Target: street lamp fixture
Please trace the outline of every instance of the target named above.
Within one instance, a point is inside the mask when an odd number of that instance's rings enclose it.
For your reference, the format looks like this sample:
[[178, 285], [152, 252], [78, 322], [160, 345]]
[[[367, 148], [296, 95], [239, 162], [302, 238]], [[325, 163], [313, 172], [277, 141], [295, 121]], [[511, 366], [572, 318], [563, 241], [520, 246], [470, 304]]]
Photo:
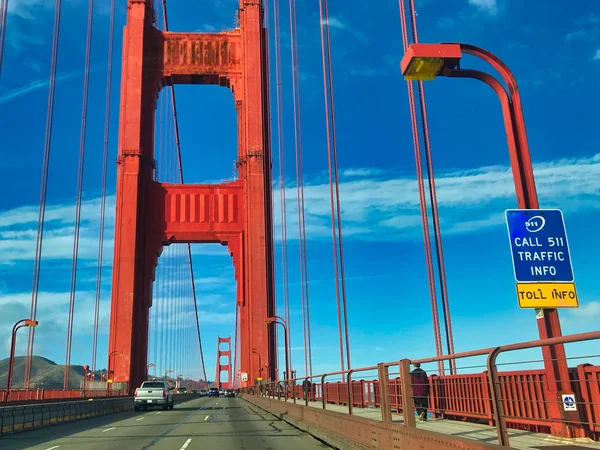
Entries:
[[444, 68], [452, 69], [456, 68], [462, 56], [461, 44], [411, 44], [401, 62], [401, 71], [406, 80], [414, 80], [429, 81], [434, 79], [441, 73]]
[[7, 386], [7, 391], [9, 391], [11, 387], [14, 367], [14, 362], [16, 343], [16, 334], [19, 329], [25, 327], [36, 327], [40, 323], [36, 320], [26, 319], [22, 319], [13, 326], [11, 342], [11, 349], [10, 354], [8, 375]]

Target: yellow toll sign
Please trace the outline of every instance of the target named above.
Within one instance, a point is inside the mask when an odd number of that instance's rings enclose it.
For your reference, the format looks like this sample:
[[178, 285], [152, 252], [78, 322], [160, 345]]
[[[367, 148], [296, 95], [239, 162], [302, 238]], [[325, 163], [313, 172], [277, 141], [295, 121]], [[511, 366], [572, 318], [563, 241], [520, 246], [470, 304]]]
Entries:
[[517, 283], [516, 286], [518, 300], [520, 308], [554, 309], [555, 308], [576, 308], [579, 306], [575, 283]]

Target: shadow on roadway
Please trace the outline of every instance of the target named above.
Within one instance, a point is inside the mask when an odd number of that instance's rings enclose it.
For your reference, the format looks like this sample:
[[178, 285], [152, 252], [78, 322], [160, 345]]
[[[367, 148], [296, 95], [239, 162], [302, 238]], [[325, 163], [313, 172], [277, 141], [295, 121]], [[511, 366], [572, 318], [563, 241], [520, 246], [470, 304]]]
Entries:
[[46, 426], [28, 430], [0, 436], [0, 448], [13, 449], [15, 450], [26, 449], [54, 440], [68, 437], [74, 434], [84, 432], [94, 428], [109, 428], [115, 422], [133, 417], [139, 414], [133, 411], [127, 411], [122, 413], [110, 414], [89, 419], [83, 419], [75, 421], [57, 423]]
[[[153, 441], [158, 435], [150, 429], [157, 425], [139, 423], [124, 425], [115, 425], [114, 422], [134, 417], [152, 414], [152, 411], [144, 412], [135, 412], [131, 411], [89, 419], [53, 425], [28, 431], [0, 436], [0, 449], [23, 450], [36, 446], [41, 446], [50, 441], [66, 438], [70, 440], [69, 446], [76, 446], [80, 448], [85, 448], [85, 444], [92, 439], [96, 441], [104, 441], [108, 444], [117, 440], [124, 445], [124, 448], [134, 450], [140, 446], [139, 440]], [[229, 438], [236, 437], [297, 437], [299, 432], [295, 429], [284, 431], [278, 427], [279, 423], [285, 424], [282, 419], [275, 417], [269, 417], [271, 431], [259, 430], [255, 431], [247, 430], [239, 430], [202, 432], [203, 425], [214, 425], [214, 422], [197, 421], [187, 422], [198, 428], [203, 437]], [[127, 435], [119, 433], [96, 436], [75, 436], [76, 434], [85, 432], [95, 428], [112, 428], [120, 429], [129, 428]], [[168, 419], [161, 422], [161, 426], [171, 427], [180, 423], [182, 419], [168, 420], [170, 410], [160, 415]], [[229, 417], [230, 422], [255, 422], [265, 420], [261, 417], [251, 418], [241, 418]], [[176, 429], [169, 433], [168, 438], [189, 437], [189, 432], [181, 432]], [[177, 408], [177, 410], [197, 410], [201, 413], [209, 408], [191, 408]], [[234, 407], [238, 409], [243, 407]]]

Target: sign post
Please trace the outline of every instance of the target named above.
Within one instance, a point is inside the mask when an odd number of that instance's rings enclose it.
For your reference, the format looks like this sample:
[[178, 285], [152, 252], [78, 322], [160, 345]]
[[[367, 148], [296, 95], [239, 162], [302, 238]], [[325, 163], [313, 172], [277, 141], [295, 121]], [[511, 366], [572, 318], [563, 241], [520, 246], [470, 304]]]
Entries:
[[549, 309], [570, 307], [575, 308], [579, 307], [565, 226], [562, 211], [557, 209], [536, 210], [522, 209], [510, 209], [505, 211], [511, 249], [518, 301], [521, 308]]

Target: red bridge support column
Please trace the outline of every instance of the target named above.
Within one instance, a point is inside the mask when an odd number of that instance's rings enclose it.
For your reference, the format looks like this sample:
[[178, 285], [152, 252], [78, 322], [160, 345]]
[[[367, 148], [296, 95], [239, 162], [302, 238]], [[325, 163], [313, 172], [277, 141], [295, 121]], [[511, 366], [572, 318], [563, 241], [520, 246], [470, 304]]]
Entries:
[[[240, 0], [240, 27], [231, 31], [218, 33], [182, 33], [162, 32], [152, 27], [152, 3], [148, 0], [129, 0], [127, 24], [124, 33], [121, 107], [117, 188], [116, 199], [117, 207], [109, 348], [109, 371], [112, 382], [128, 382], [133, 389], [143, 381], [147, 362], [148, 314], [151, 303], [154, 271], [163, 246], [173, 243], [220, 243], [227, 246], [233, 259], [237, 284], [237, 305], [240, 309], [240, 371], [248, 373], [249, 381], [259, 377], [259, 367], [251, 356], [251, 348], [268, 357], [270, 378], [274, 379], [276, 354], [274, 331], [266, 326], [265, 319], [274, 313], [271, 189], [271, 160], [269, 144], [268, 98], [266, 40], [261, 1]], [[154, 117], [157, 95], [161, 87], [172, 84], [217, 84], [232, 89], [238, 116], [238, 181], [218, 185], [179, 185], [153, 182], [154, 152]]]
[[[217, 354], [216, 370], [215, 379], [215, 386], [219, 389], [229, 389], [233, 388], [232, 381], [231, 356], [231, 337], [225, 338], [218, 337]], [[227, 372], [227, 381], [221, 381], [221, 372], [223, 371]], [[221, 350], [221, 346], [222, 342], [228, 344], [228, 350]], [[221, 357], [227, 357], [227, 364], [221, 364]]]
[[119, 140], [114, 253], [110, 334], [109, 339], [109, 376], [113, 381], [130, 383], [129, 388], [136, 388], [145, 376], [148, 335], [148, 310], [151, 305], [154, 262], [161, 250], [160, 243], [149, 242], [145, 219], [149, 188], [153, 178], [155, 106], [159, 88], [156, 78], [150, 75], [153, 71], [147, 43], [153, 31], [151, 7], [144, 2], [130, 1], [128, 8], [128, 18], [124, 33]]

